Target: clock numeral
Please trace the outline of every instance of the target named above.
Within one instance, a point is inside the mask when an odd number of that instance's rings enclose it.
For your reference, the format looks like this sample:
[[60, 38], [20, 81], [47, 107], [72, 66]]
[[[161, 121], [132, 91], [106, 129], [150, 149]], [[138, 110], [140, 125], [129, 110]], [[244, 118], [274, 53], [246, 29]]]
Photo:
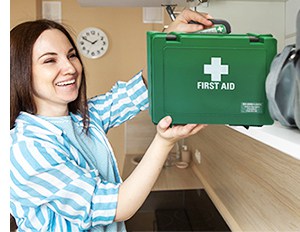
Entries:
[[91, 32], [92, 35], [95, 35], [95, 31], [93, 29]]

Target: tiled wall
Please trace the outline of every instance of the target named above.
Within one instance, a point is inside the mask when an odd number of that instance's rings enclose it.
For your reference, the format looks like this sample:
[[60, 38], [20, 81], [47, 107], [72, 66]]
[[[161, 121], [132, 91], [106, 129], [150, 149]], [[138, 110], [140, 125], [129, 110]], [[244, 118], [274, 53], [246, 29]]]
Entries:
[[154, 137], [156, 133], [156, 127], [152, 122], [150, 117], [148, 111], [144, 111], [144, 112], [139, 113], [136, 117], [131, 120], [127, 121], [125, 127], [125, 154], [144, 154]]

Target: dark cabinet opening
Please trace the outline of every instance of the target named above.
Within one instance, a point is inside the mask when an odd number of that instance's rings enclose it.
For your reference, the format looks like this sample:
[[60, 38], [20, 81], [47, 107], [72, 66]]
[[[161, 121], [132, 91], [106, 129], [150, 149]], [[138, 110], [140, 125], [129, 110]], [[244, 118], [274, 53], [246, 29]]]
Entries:
[[132, 218], [125, 222], [128, 232], [141, 231], [230, 231], [230, 229], [210, 199], [204, 189], [198, 190], [187, 190], [165, 191], [159, 191], [151, 192], [147, 199], [137, 213]]

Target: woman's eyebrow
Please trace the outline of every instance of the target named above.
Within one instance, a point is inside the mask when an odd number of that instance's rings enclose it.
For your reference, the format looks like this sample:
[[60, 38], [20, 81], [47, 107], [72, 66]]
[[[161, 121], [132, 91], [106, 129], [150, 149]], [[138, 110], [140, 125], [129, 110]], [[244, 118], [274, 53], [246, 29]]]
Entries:
[[70, 53], [74, 51], [75, 51], [75, 47], [74, 49], [73, 47], [69, 49], [68, 53]]
[[[43, 56], [50, 55], [57, 55], [57, 53], [53, 52], [48, 52], [43, 54], [37, 59], [39, 59], [43, 57]], [[68, 54], [72, 52], [76, 50], [72, 47], [73, 48], [70, 48], [67, 54]]]
[[53, 52], [48, 52], [43, 54], [37, 59], [39, 59], [43, 57], [43, 56], [50, 55], [57, 55], [57, 53]]

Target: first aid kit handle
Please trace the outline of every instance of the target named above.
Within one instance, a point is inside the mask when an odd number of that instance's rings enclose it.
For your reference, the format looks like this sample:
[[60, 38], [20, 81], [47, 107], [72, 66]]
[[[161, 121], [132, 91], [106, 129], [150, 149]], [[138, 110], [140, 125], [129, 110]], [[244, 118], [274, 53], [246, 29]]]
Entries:
[[[207, 19], [210, 21], [215, 25], [223, 25], [225, 27], [226, 31], [227, 34], [231, 33], [231, 27], [229, 23], [230, 22], [225, 21], [227, 20], [219, 19]], [[201, 23], [193, 21], [192, 19], [190, 22], [189, 20], [189, 24], [201, 24]]]

